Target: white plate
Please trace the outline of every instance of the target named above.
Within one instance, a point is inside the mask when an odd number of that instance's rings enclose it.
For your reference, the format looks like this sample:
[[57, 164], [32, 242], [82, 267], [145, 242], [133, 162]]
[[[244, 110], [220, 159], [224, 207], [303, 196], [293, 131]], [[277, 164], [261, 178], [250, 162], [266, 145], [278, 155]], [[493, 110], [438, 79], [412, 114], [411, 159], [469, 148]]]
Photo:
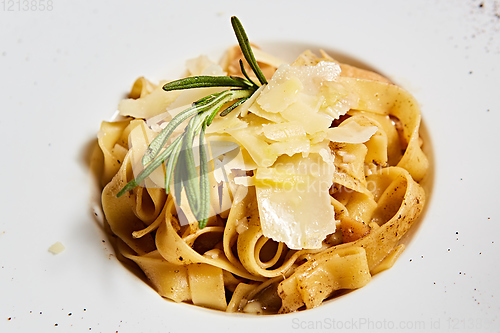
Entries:
[[[29, 1], [1, 1], [0, 5], [0, 62], [2, 182], [0, 232], [0, 332], [84, 331], [112, 332], [271, 331], [334, 331], [340, 328], [385, 331], [499, 331], [500, 298], [497, 265], [500, 242], [500, 229], [498, 153], [500, 116], [500, 4], [496, 1], [318, 1], [184, 1]], [[392, 269], [376, 276], [370, 284], [313, 310], [288, 315], [260, 317], [230, 315], [166, 301], [117, 262], [101, 228], [94, 221], [90, 204], [90, 179], [86, 161], [101, 120], [108, 119], [137, 76], [143, 75], [153, 80], [174, 78], [186, 60], [202, 53], [218, 54], [235, 42], [229, 19], [231, 15], [238, 15], [252, 41], [291, 56], [306, 47], [323, 48], [382, 72], [414, 94], [421, 104], [425, 128], [430, 138], [434, 155], [433, 188], [425, 215], [400, 259]], [[59, 240], [67, 249], [56, 256], [48, 252], [48, 248]]]

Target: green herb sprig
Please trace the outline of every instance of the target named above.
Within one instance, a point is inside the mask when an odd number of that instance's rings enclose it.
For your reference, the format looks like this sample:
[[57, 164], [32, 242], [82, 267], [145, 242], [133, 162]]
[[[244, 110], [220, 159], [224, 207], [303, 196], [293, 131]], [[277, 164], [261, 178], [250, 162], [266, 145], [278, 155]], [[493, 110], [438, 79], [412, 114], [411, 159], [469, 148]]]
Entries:
[[[205, 227], [209, 218], [210, 198], [207, 155], [205, 147], [205, 130], [212, 122], [216, 115], [225, 116], [252, 96], [255, 91], [261, 86], [268, 83], [256, 61], [247, 36], [239, 19], [234, 16], [230, 20], [243, 56], [257, 77], [259, 84], [255, 83], [249, 76], [245, 69], [242, 61], [239, 62], [243, 77], [227, 76], [197, 76], [185, 78], [168, 83], [163, 86], [163, 90], [168, 91], [207, 87], [227, 87], [231, 89], [204, 97], [194, 102], [191, 107], [179, 113], [168, 124], [151, 142], [142, 159], [142, 163], [145, 167], [143, 171], [123, 187], [117, 195], [119, 197], [139, 185], [157, 168], [165, 162], [165, 188], [168, 195], [170, 188], [170, 183], [174, 180], [174, 189], [177, 205], [181, 204], [181, 192], [184, 187], [190, 208], [198, 221], [200, 230]], [[177, 127], [189, 118], [185, 131], [175, 139], [170, 145], [166, 146], [168, 140]], [[199, 175], [196, 168], [193, 151], [194, 139], [199, 135], [199, 156], [200, 162]], [[232, 102], [234, 102], [223, 110], [224, 106]]]

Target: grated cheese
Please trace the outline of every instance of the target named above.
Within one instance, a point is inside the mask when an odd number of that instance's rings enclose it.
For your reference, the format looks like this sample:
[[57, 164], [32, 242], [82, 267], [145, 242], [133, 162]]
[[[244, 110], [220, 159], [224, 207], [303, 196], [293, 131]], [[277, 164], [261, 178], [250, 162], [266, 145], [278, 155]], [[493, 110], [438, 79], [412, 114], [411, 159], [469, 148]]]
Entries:
[[50, 252], [55, 255], [60, 253], [64, 251], [65, 249], [65, 248], [61, 242], [56, 242], [50, 246], [48, 250]]

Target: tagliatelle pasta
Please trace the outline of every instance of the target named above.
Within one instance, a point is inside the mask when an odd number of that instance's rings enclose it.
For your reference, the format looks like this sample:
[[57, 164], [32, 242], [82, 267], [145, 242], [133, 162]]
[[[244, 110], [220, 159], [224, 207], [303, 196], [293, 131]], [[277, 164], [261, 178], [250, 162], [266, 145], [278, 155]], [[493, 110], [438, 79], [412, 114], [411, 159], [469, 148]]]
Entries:
[[[419, 133], [421, 118], [418, 104], [410, 94], [378, 74], [339, 63], [323, 52], [319, 57], [307, 50], [289, 65], [259, 50], [257, 59], [269, 82], [225, 117], [217, 116], [206, 130], [206, 139], [210, 152], [208, 159], [211, 171], [208, 175], [210, 187], [209, 217], [206, 226], [201, 229], [183, 191], [179, 201], [175, 192], [164, 189], [165, 166], [159, 167], [138, 186], [117, 198], [119, 191], [144, 169], [141, 160], [149, 145], [163, 128], [182, 110], [208, 93], [220, 92], [220, 87], [168, 92], [143, 78], [137, 79], [128, 98], [119, 103], [119, 116], [115, 121], [102, 123], [98, 141], [102, 156], [102, 205], [107, 226], [115, 241], [117, 252], [122, 259], [136, 264], [159, 295], [175, 302], [185, 302], [221, 311], [253, 313], [285, 313], [317, 307], [340, 291], [361, 288], [370, 282], [372, 275], [391, 267], [405, 246], [399, 242], [422, 212], [426, 195], [420, 183], [429, 169]], [[219, 66], [203, 57], [190, 61], [188, 75], [237, 75], [241, 68], [236, 65], [241, 55], [232, 47]], [[170, 143], [181, 134], [180, 130], [173, 134]]]

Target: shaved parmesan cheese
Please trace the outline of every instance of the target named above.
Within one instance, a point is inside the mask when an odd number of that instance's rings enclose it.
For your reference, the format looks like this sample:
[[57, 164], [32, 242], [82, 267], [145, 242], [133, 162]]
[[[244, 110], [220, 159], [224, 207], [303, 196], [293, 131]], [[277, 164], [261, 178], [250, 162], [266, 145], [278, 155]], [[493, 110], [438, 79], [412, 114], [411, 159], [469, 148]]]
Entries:
[[247, 171], [256, 169], [257, 165], [246, 150], [242, 147], [238, 150], [234, 150], [223, 155], [222, 165], [229, 170], [232, 169]]
[[272, 165], [278, 156], [271, 148], [265, 140], [265, 136], [262, 134], [264, 125], [271, 123], [268, 121], [253, 114], [248, 114], [243, 120], [247, 122], [248, 126], [244, 128], [226, 129], [225, 131], [233, 137], [241, 146], [245, 148], [257, 165], [266, 167]]
[[272, 113], [280, 113], [301, 98], [300, 93], [312, 96], [317, 97], [324, 82], [334, 81], [340, 75], [340, 68], [338, 64], [331, 62], [321, 62], [314, 66], [292, 66], [284, 64], [279, 67], [266, 87], [257, 99], [257, 103], [266, 111]]
[[330, 147], [322, 147], [319, 145], [314, 146], [318, 148], [319, 148], [317, 152], [323, 159], [326, 164], [333, 165], [334, 163], [334, 157], [333, 157], [330, 149], [328, 148]]
[[258, 166], [262, 166], [264, 167], [271, 166], [277, 158], [277, 154], [273, 151], [269, 145], [261, 135], [255, 135], [250, 129], [246, 128], [245, 129], [233, 130], [228, 130], [228, 132], [232, 137], [236, 139], [238, 143], [244, 147]]
[[169, 122], [172, 118], [171, 114], [167, 111], [147, 119], [146, 120], [146, 125], [152, 129], [154, 131], [158, 133], [161, 132], [162, 128], [161, 124], [165, 122]]
[[211, 125], [207, 127], [206, 132], [207, 135], [213, 133], [220, 133], [218, 134], [226, 133], [228, 129], [232, 129], [232, 130], [244, 128], [248, 126], [248, 123], [242, 120], [238, 117], [237, 112], [233, 111], [228, 115], [224, 117], [215, 117]]
[[305, 130], [309, 134], [314, 134], [318, 132], [325, 131], [329, 128], [333, 120], [333, 118], [328, 115], [323, 113], [319, 113], [319, 102], [317, 96], [310, 96], [302, 93], [299, 100], [281, 112], [281, 115], [290, 122], [300, 122]]
[[287, 121], [278, 113], [274, 113], [266, 111], [257, 103], [253, 103], [248, 109], [248, 111], [260, 117], [276, 123], [281, 123]]
[[214, 176], [217, 183], [228, 182], [228, 175], [234, 170], [240, 170], [244, 171], [251, 170], [255, 170], [257, 166], [246, 150], [243, 148], [239, 149], [236, 149], [226, 153], [214, 159]]
[[249, 176], [243, 176], [239, 177], [235, 177], [234, 179], [234, 183], [237, 185], [242, 185], [247, 187], [250, 186], [254, 186], [255, 184], [254, 178]]
[[335, 232], [336, 225], [333, 208], [328, 191], [333, 182], [334, 165], [325, 162], [319, 154], [311, 154], [305, 158], [298, 154], [291, 157], [281, 156], [272, 168], [258, 168], [255, 177], [255, 182], [261, 226], [265, 236], [284, 243], [291, 249], [315, 249], [321, 247], [322, 242], [328, 234]]
[[346, 114], [348, 110], [357, 106], [359, 97], [353, 92], [347, 89], [344, 85], [339, 82], [333, 81], [324, 82], [321, 88], [321, 93], [325, 98], [321, 111], [329, 115], [334, 119], [338, 119], [342, 115]]
[[342, 162], [345, 163], [350, 163], [355, 161], [356, 160], [356, 156], [351, 154], [347, 154], [343, 156], [342, 157]]
[[256, 99], [257, 99], [261, 92], [265, 87], [265, 85], [263, 85], [257, 89], [252, 95], [249, 99], [248, 99], [241, 105], [236, 108], [232, 113], [237, 113], [235, 114], [240, 115], [243, 117], [247, 115], [249, 110], [249, 107], [253, 105]]
[[58, 254], [64, 251], [65, 249], [65, 248], [62, 243], [58, 242], [56, 242], [50, 246], [48, 250], [53, 254]]
[[363, 143], [369, 140], [377, 131], [379, 127], [373, 126], [366, 127], [359, 125], [356, 121], [352, 121], [340, 126], [328, 129], [327, 134], [328, 139], [334, 142], [351, 143]]
[[264, 125], [263, 130], [264, 135], [269, 139], [276, 141], [285, 141], [294, 138], [301, 137], [305, 137], [306, 133], [302, 125], [298, 120], [293, 122]]
[[[205, 55], [201, 55], [196, 58], [188, 59], [186, 62], [186, 68], [188, 72], [189, 75], [193, 76], [198, 75], [202, 75], [200, 74], [204, 73], [208, 76], [207, 72], [214, 71], [213, 65], [217, 65], [212, 61]], [[209, 70], [206, 70], [211, 67], [213, 67]]]
[[253, 51], [255, 57], [258, 62], [267, 64], [277, 68], [281, 65], [285, 63], [285, 61], [265, 52], [264, 52], [258, 48], [254, 48]]
[[285, 154], [291, 156], [297, 153], [303, 153], [307, 154], [310, 150], [310, 142], [308, 138], [304, 136], [300, 138], [295, 138], [287, 141], [281, 142], [276, 142], [271, 144], [270, 147], [274, 153], [278, 156], [285, 155]]
[[293, 66], [286, 64], [281, 65], [277, 70], [270, 81], [266, 90], [271, 90], [282, 83], [291, 80], [297, 79], [302, 83], [303, 91], [304, 92], [311, 95], [318, 95], [321, 85], [325, 82], [330, 81], [334, 81], [339, 77], [341, 70], [339, 65], [333, 62], [322, 61], [314, 66]]
[[242, 219], [238, 219], [236, 222], [236, 232], [239, 234], [243, 233], [244, 231], [248, 230], [249, 225], [247, 217], [243, 217]]
[[[208, 141], [209, 153], [207, 156], [207, 162], [219, 157], [227, 153], [235, 150], [239, 150], [240, 146], [236, 143], [231, 141], [213, 140], [213, 139]], [[195, 161], [195, 165], [198, 166], [200, 165], [199, 153], [194, 154]], [[194, 151], [199, 152], [199, 145], [193, 146]], [[195, 142], [198, 142], [195, 138]]]
[[167, 108], [181, 93], [178, 91], [174, 91], [166, 92], [163, 90], [161, 84], [149, 94], [138, 99], [125, 99], [119, 102], [118, 109], [120, 116], [131, 116], [135, 118], [149, 118], [165, 112]]
[[282, 111], [297, 100], [298, 94], [303, 88], [301, 81], [296, 77], [291, 76], [289, 79], [277, 82], [272, 80], [257, 99], [257, 103], [266, 111], [273, 113], [277, 113]]

